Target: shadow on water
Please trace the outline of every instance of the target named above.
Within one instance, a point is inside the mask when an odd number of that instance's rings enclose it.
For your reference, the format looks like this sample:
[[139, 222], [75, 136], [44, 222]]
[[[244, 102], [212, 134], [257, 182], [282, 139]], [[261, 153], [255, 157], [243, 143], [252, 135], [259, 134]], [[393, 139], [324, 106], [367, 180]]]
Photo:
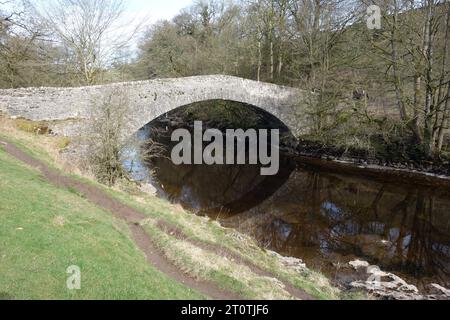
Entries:
[[[254, 237], [262, 246], [276, 251], [282, 254], [301, 258], [312, 268], [323, 272], [336, 280], [345, 280], [346, 273], [340, 269], [356, 258], [365, 260], [387, 271], [391, 271], [424, 289], [431, 283], [438, 283], [446, 287], [450, 287], [450, 188], [439, 185], [412, 183], [403, 177], [396, 180], [390, 176], [385, 179], [381, 173], [375, 179], [358, 175], [353, 172], [323, 170], [319, 167], [305, 166], [301, 160], [282, 155], [279, 175], [265, 177], [260, 175], [259, 166], [243, 165], [174, 165], [169, 159], [160, 157], [141, 165], [140, 169], [152, 168], [153, 172], [153, 182], [162, 196], [199, 214], [206, 214], [220, 221], [222, 225], [235, 228]], [[170, 133], [173, 129], [165, 121], [151, 124], [140, 133], [145, 136], [151, 127], [163, 128], [159, 141], [170, 147]]]

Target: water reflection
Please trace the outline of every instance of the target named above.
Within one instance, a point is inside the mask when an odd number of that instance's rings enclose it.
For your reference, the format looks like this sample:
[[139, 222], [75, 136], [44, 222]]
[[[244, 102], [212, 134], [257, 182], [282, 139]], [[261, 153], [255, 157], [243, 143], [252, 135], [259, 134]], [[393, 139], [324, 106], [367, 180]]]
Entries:
[[364, 259], [385, 269], [401, 274], [413, 282], [424, 286], [433, 281], [449, 286], [450, 273], [450, 241], [449, 218], [450, 198], [447, 190], [436, 190], [432, 188], [379, 182], [350, 176], [330, 174], [297, 169], [283, 187], [269, 199], [245, 213], [229, 219], [225, 223], [251, 233], [264, 245], [284, 254], [301, 257], [315, 267], [330, 273], [334, 272], [331, 262], [339, 262], [346, 263], [354, 258]]
[[206, 214], [214, 218], [219, 217], [223, 218], [232, 216], [249, 210], [271, 196], [286, 183], [295, 167], [295, 163], [287, 158], [281, 158], [281, 168], [278, 174], [274, 176], [260, 176], [260, 166], [254, 165], [214, 165], [210, 166], [204, 165], [186, 165], [174, 166], [170, 159], [160, 158], [151, 161], [151, 167], [157, 168], [154, 172], [154, 177], [159, 182], [159, 186], [168, 199], [178, 202], [197, 213]]
[[332, 174], [287, 166], [277, 178], [267, 181], [259, 175], [258, 169], [246, 166], [174, 166], [168, 159], [158, 159], [154, 168], [160, 192], [172, 201], [178, 202], [197, 212], [206, 212], [213, 217], [219, 219], [223, 225], [236, 228], [255, 237], [261, 245], [286, 255], [302, 258], [308, 265], [334, 276], [336, 271], [334, 267], [338, 261], [344, 264], [355, 258], [365, 259], [385, 270], [392, 271], [422, 287], [434, 282], [450, 287], [450, 225], [449, 216], [450, 200], [449, 191], [414, 185], [386, 183], [342, 174]]
[[[311, 267], [339, 280], [336, 266], [343, 265], [356, 258], [366, 260], [384, 270], [393, 272], [424, 289], [431, 283], [437, 283], [450, 288], [450, 188], [434, 184], [422, 185], [399, 176], [395, 177], [379, 174], [374, 178], [364, 177], [353, 172], [325, 170], [319, 166], [307, 166], [299, 159], [282, 156], [279, 175], [273, 176], [260, 176], [260, 166], [244, 165], [222, 165], [218, 166], [196, 165], [175, 166], [168, 158], [160, 157], [146, 163], [140, 162], [132, 148], [126, 151], [129, 157], [126, 163], [128, 168], [133, 167], [134, 178], [152, 182], [163, 197], [179, 203], [197, 213], [206, 214], [220, 221], [223, 225], [235, 228], [254, 237], [263, 246], [283, 254], [301, 258]], [[170, 148], [170, 135], [163, 135], [161, 141]], [[140, 133], [143, 139], [149, 134], [144, 128]], [[153, 170], [153, 181], [148, 174], [148, 167]]]

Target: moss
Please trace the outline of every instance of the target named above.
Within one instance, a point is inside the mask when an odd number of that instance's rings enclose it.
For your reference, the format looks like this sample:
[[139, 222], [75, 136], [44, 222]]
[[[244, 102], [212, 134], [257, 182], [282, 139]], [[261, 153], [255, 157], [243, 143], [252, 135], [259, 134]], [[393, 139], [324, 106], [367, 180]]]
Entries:
[[15, 119], [14, 122], [16, 128], [25, 132], [38, 134], [45, 135], [49, 134], [50, 130], [47, 123], [43, 122], [37, 122], [29, 120], [23, 119]]
[[67, 148], [70, 144], [71, 142], [69, 138], [65, 137], [61, 137], [57, 143], [57, 145], [56, 145], [59, 150], [63, 150]]

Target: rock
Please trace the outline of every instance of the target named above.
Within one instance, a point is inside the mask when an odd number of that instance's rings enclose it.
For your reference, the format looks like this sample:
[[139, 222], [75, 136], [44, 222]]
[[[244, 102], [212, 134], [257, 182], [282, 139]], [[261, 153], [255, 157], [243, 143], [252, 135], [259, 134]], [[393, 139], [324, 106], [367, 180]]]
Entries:
[[[394, 274], [382, 271], [378, 266], [369, 266], [367, 269], [368, 279], [364, 281], [365, 280], [354, 281], [350, 283], [351, 287], [365, 290], [377, 297], [385, 299], [400, 300], [437, 300], [450, 299], [450, 290], [443, 287], [437, 284], [431, 284], [430, 287], [434, 290], [432, 295], [424, 295], [420, 294], [418, 288], [412, 284], [408, 284], [406, 281]], [[365, 261], [354, 260], [349, 264], [359, 266], [365, 265]]]
[[157, 189], [152, 185], [148, 183], [145, 183], [139, 187], [140, 191], [145, 192], [143, 193], [149, 194], [153, 196], [157, 194]]
[[227, 236], [229, 236], [242, 242], [247, 241], [249, 240], [242, 234], [237, 232], [231, 232], [227, 234], [229, 235]]
[[284, 266], [294, 270], [300, 273], [305, 271], [308, 270], [305, 263], [300, 259], [292, 257], [286, 257], [281, 255], [276, 252], [268, 250], [268, 253], [273, 256], [277, 258], [281, 263]]
[[376, 276], [382, 275], [383, 277], [387, 277], [391, 279], [391, 281], [380, 281], [371, 277], [366, 281], [355, 281], [350, 284], [351, 287], [356, 288], [362, 289], [366, 290], [376, 296], [387, 299], [402, 300], [423, 300], [424, 296], [420, 295], [417, 288], [413, 285], [408, 284], [403, 280], [392, 274], [382, 272]]
[[448, 297], [446, 298], [450, 298], [450, 289], [447, 289], [443, 287], [438, 284], [432, 283], [430, 286], [432, 294], [437, 295], [442, 295]]
[[306, 264], [300, 259], [292, 257], [282, 257], [281, 260], [282, 264], [299, 272], [305, 271], [306, 269]]
[[349, 266], [350, 265], [356, 270], [360, 268], [367, 268], [369, 267], [369, 263], [366, 261], [358, 260], [359, 259], [349, 262]]

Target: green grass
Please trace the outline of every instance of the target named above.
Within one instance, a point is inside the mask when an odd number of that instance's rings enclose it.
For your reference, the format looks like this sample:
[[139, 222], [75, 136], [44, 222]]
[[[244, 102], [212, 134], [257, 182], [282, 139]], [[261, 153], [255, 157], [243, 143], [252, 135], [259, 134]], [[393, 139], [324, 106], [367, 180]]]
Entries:
[[[201, 295], [172, 280], [157, 270], [148, 265], [143, 254], [135, 246], [130, 237], [127, 226], [109, 213], [97, 208], [70, 190], [58, 188], [47, 182], [36, 170], [26, 167], [0, 149], [0, 298], [15, 299], [200, 299]], [[67, 277], [66, 268], [74, 264], [81, 268], [81, 290], [68, 290], [66, 286]]]

